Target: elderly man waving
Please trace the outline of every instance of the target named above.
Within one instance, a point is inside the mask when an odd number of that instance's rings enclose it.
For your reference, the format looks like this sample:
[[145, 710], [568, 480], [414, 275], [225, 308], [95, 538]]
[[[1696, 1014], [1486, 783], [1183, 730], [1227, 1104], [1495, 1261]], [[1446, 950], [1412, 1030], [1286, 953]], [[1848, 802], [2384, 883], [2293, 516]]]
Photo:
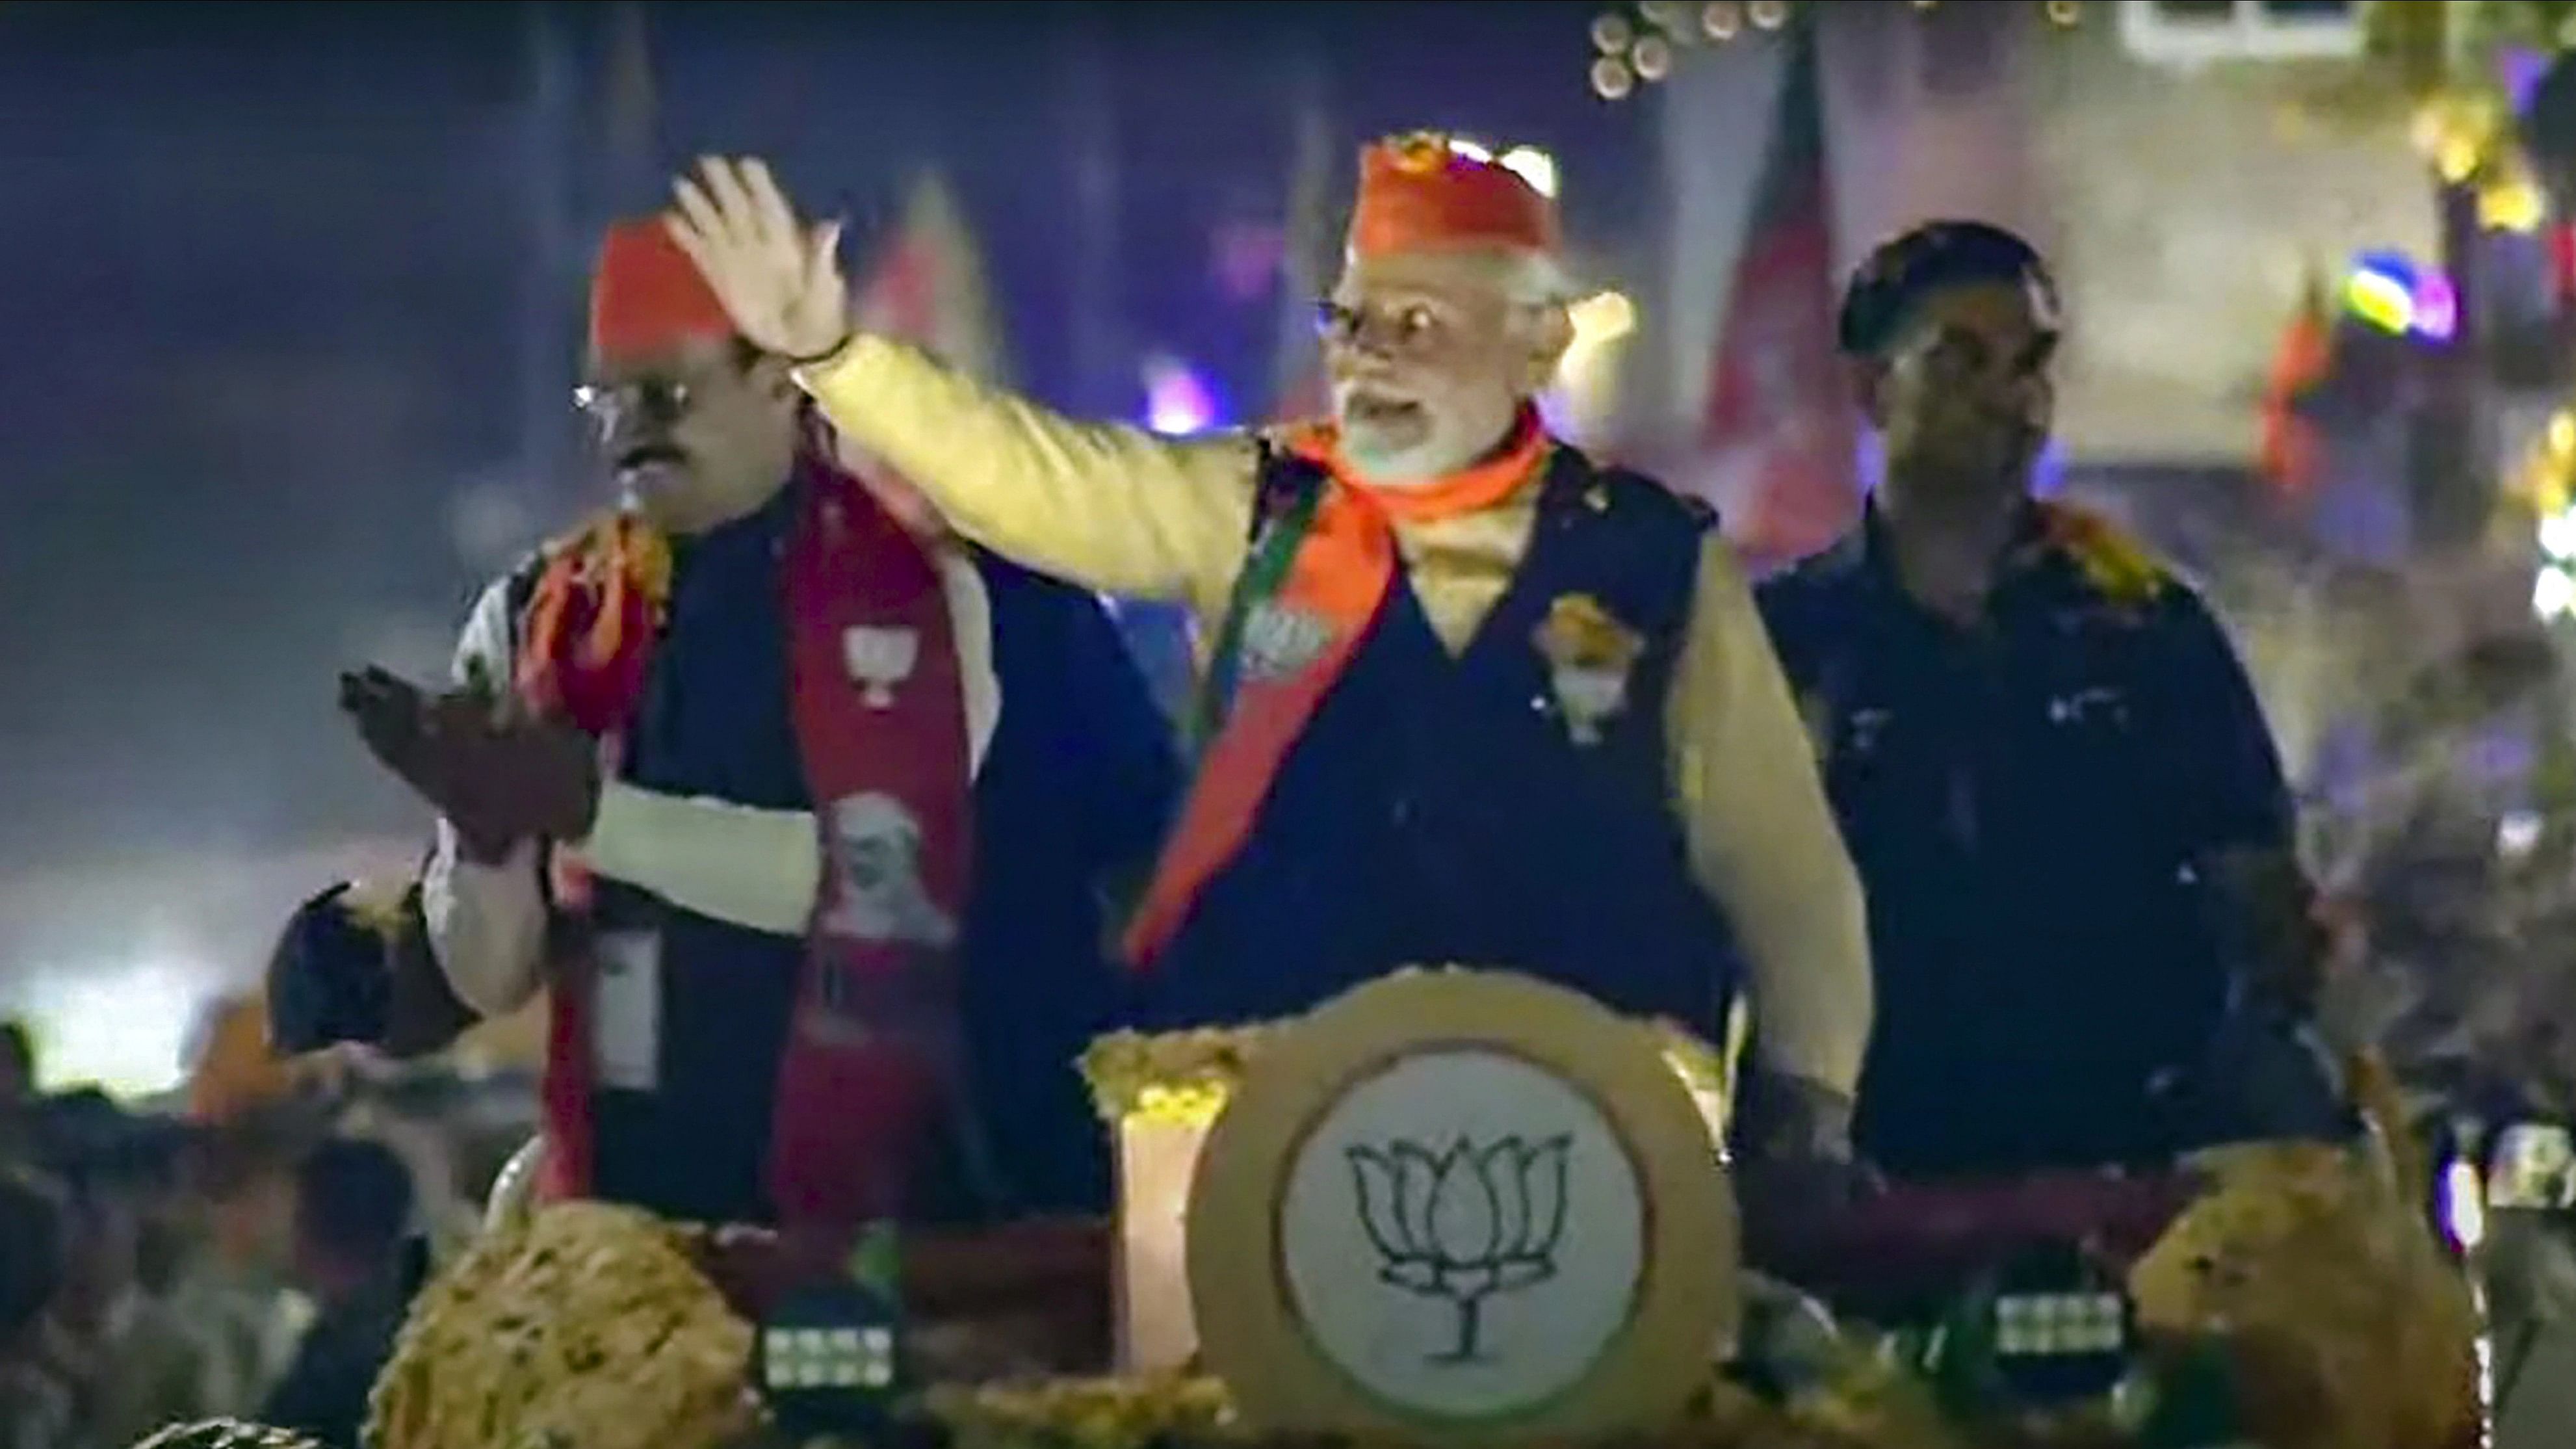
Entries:
[[1757, 1026], [1747, 1147], [1778, 1183], [1835, 1182], [1846, 1155], [1849, 1105], [1871, 1022], [1862, 901], [1791, 699], [1735, 559], [1698, 511], [1648, 479], [1601, 466], [1547, 435], [1532, 404], [1572, 337], [1552, 202], [1511, 171], [1440, 137], [1416, 134], [1367, 149], [1343, 278], [1321, 312], [1334, 416], [1303, 428], [1175, 441], [1124, 426], [1075, 422], [987, 389], [897, 342], [852, 330], [833, 228], [803, 224], [761, 163], [713, 161], [679, 187], [673, 233], [713, 282], [744, 337], [785, 358], [836, 428], [913, 479], [969, 538], [1030, 566], [1115, 591], [1188, 600], [1212, 639], [1200, 772], [1129, 939], [1164, 1016], [1201, 1024], [1288, 1015], [1405, 963], [1455, 961], [1519, 970], [1584, 990], [1619, 1011], [1672, 1018], [1715, 1036], [1743, 971]]

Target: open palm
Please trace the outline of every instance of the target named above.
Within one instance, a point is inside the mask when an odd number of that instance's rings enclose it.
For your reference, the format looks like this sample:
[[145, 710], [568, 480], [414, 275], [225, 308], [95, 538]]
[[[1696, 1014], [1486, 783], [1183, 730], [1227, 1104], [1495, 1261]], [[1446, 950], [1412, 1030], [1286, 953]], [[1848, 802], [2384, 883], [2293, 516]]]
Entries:
[[676, 213], [666, 219], [674, 239], [698, 265], [744, 338], [766, 351], [795, 361], [818, 359], [834, 351], [850, 332], [846, 284], [838, 264], [839, 224], [809, 226], [800, 221], [768, 167], [759, 160], [703, 159], [698, 174], [675, 183]]

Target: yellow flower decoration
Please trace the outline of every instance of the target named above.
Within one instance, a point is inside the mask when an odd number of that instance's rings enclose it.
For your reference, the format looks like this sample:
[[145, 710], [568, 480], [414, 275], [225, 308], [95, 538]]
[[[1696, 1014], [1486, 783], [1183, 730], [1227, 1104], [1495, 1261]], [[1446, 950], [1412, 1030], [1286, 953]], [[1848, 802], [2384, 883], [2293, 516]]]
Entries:
[[2396, 1190], [2366, 1156], [2319, 1144], [2271, 1143], [2212, 1151], [2195, 1163], [2213, 1182], [2131, 1271], [2129, 1284], [2145, 1334], [2168, 1339], [2212, 1338], [2224, 1344], [2244, 1387], [2249, 1439], [2290, 1449], [2335, 1449], [2471, 1442], [2458, 1436], [2474, 1424], [2476, 1314], [2466, 1284], [2410, 1198]]
[[1138, 1117], [1202, 1124], [1213, 1120], [1241, 1079], [1244, 1067], [1265, 1034], [1261, 1026], [1231, 1029], [1207, 1029], [1152, 1035], [1123, 1031], [1101, 1037], [1085, 1052], [1079, 1065], [1091, 1090], [1096, 1111], [1112, 1124]]
[[[1209, 1028], [1156, 1034], [1122, 1031], [1099, 1036], [1082, 1055], [1078, 1065], [1091, 1091], [1096, 1112], [1110, 1124], [1139, 1119], [1204, 1125], [1214, 1120], [1241, 1081], [1248, 1064], [1278, 1028], [1268, 1024], [1231, 1028]], [[1726, 1094], [1733, 1075], [1733, 1062], [1741, 1042], [1732, 1039], [1723, 1047], [1709, 1043], [1678, 1024], [1659, 1019], [1651, 1023], [1665, 1059], [1689, 1089]]]
[[2171, 576], [2144, 546], [2096, 514], [2056, 504], [2041, 504], [2044, 539], [2075, 564], [2088, 584], [2108, 602], [2123, 607], [2137, 607], [2156, 601], [2171, 584]]
[[1430, 174], [1445, 166], [1452, 152], [1448, 137], [1440, 132], [1417, 131], [1392, 138], [1386, 144], [1400, 170], [1412, 174]]
[[1643, 650], [1643, 638], [1624, 625], [1590, 594], [1568, 594], [1553, 600], [1537, 634], [1536, 645], [1550, 663], [1559, 667], [1626, 669]]

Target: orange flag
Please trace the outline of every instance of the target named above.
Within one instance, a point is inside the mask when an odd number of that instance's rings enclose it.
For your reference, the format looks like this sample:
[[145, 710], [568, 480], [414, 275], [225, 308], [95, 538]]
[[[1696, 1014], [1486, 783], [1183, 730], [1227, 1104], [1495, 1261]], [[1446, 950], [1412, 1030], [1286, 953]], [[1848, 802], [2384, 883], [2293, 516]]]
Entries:
[[2258, 471], [2286, 495], [2302, 496], [2316, 484], [2321, 461], [2317, 426], [2301, 413], [2301, 404], [2331, 373], [2333, 362], [2332, 321], [2324, 278], [2312, 265], [2303, 284], [2301, 300], [2277, 346], [2264, 393]]

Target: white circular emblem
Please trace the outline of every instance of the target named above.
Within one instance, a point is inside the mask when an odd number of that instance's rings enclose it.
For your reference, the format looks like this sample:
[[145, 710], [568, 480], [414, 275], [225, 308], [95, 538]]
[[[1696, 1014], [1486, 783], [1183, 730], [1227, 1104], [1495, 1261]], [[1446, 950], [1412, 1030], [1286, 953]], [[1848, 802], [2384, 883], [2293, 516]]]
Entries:
[[1279, 1205], [1279, 1255], [1295, 1308], [1317, 1350], [1366, 1394], [1397, 1414], [1452, 1421], [1520, 1417], [1582, 1381], [1631, 1319], [1644, 1258], [1645, 1206], [1639, 1172], [1612, 1126], [1582, 1093], [1548, 1070], [1495, 1049], [1456, 1049], [1413, 1055], [1358, 1083], [1330, 1107], [1296, 1151]]
[[1191, 1308], [1206, 1366], [1225, 1382], [1245, 1423], [1265, 1433], [1349, 1435], [1462, 1449], [1502, 1442], [1586, 1440], [1663, 1428], [1704, 1387], [1737, 1322], [1734, 1219], [1709, 1125], [1651, 1027], [1619, 1018], [1578, 993], [1512, 973], [1447, 969], [1401, 972], [1360, 987], [1267, 1034], [1207, 1137], [1191, 1181], [1185, 1241]]

